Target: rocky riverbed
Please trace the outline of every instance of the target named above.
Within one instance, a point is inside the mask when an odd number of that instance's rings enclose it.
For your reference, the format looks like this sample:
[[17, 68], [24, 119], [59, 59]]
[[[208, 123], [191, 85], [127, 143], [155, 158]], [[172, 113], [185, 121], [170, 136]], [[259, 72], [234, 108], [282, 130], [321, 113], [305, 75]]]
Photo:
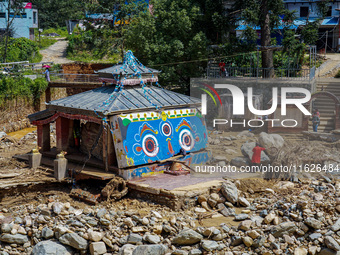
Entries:
[[[111, 204], [92, 206], [79, 206], [52, 195], [48, 197], [46, 203], [31, 203], [2, 209], [0, 214], [1, 230], [0, 239], [1, 243], [0, 254], [155, 254], [294, 254], [298, 255], [311, 254], [339, 254], [340, 248], [340, 182], [325, 176], [319, 179], [303, 180], [297, 183], [289, 182], [278, 182], [271, 188], [265, 188], [265, 180], [262, 189], [255, 185], [247, 187], [247, 182], [236, 180], [226, 180], [220, 188], [214, 188], [209, 196], [199, 196], [195, 207], [181, 211], [173, 211], [166, 207], [128, 198]], [[209, 218], [213, 222], [220, 222], [207, 224], [204, 220]]]

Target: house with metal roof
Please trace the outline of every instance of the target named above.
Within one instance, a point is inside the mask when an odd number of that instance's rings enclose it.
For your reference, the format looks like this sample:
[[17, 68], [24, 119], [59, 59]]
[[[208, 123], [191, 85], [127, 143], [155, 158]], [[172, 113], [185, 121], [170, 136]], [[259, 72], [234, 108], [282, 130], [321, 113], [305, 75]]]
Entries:
[[[285, 26], [281, 20], [281, 24], [272, 31], [272, 38], [276, 38], [277, 43], [280, 45], [283, 38], [282, 32], [283, 28], [297, 31], [298, 30], [303, 28], [307, 23], [316, 22], [319, 24], [318, 31], [318, 39], [316, 45], [318, 50], [324, 51], [326, 48], [328, 52], [339, 51], [340, 43], [340, 26], [339, 22], [340, 10], [340, 0], [329, 1], [327, 4], [327, 11], [324, 18], [321, 18], [318, 7], [319, 0], [283, 0], [285, 8], [290, 11], [295, 11], [296, 19], [292, 23]], [[242, 19], [238, 24], [237, 28], [235, 29], [237, 37], [242, 38], [243, 32], [249, 27], [257, 31], [259, 38], [256, 43], [260, 45], [260, 36], [261, 28], [259, 27], [247, 25]]]
[[199, 110], [201, 103], [199, 99], [188, 96], [164, 89], [157, 84], [159, 71], [143, 66], [130, 51], [125, 54], [124, 63], [98, 71], [104, 86], [47, 103], [47, 109], [29, 116], [31, 123], [37, 126], [38, 134], [38, 145], [43, 153], [51, 150], [50, 141], [50, 123], [55, 122], [56, 134], [56, 152], [65, 151], [69, 154], [80, 153], [94, 157], [103, 162], [105, 169], [115, 171], [127, 179], [149, 175], [166, 170], [164, 165], [160, 168], [148, 166], [159, 162], [163, 162], [179, 154], [183, 155], [183, 161], [198, 164], [207, 158], [207, 153], [202, 154], [207, 145], [208, 137], [205, 121]]

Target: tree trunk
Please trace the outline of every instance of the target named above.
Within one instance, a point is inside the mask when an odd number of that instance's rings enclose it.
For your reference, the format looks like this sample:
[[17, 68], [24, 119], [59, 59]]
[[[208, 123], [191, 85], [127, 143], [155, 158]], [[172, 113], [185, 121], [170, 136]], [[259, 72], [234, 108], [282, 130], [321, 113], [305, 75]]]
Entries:
[[3, 62], [6, 63], [7, 59], [7, 55], [8, 43], [10, 27], [10, 10], [11, 6], [10, 1], [8, 2], [7, 13], [6, 27], [5, 34], [5, 47], [4, 51]]
[[264, 68], [263, 73], [263, 78], [272, 78], [274, 77], [273, 56], [273, 51], [268, 46], [272, 45], [271, 44], [271, 33], [269, 24], [270, 22], [269, 11], [267, 5], [267, 0], [262, 1], [263, 18], [261, 24], [261, 35], [262, 57], [262, 68]]

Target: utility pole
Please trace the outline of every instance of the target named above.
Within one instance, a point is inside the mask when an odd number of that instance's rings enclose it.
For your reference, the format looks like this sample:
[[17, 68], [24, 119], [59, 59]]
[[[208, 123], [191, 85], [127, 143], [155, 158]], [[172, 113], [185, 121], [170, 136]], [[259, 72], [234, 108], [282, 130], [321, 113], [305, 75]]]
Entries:
[[326, 56], [327, 47], [328, 33], [328, 29], [326, 32], [326, 36], [325, 49], [325, 58]]

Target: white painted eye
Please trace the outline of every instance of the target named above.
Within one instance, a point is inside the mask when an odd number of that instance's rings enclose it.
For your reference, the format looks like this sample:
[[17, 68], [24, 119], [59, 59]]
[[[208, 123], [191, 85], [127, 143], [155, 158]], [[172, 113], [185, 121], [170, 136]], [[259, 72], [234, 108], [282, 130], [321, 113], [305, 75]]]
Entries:
[[172, 129], [169, 123], [164, 123], [162, 126], [162, 133], [166, 136], [168, 137], [169, 136], [172, 134]]
[[186, 129], [185, 129], [181, 131], [179, 135], [179, 141], [180, 145], [184, 150], [189, 151], [194, 147], [194, 144], [195, 142], [192, 135], [190, 131]]
[[150, 157], [154, 157], [158, 154], [159, 150], [159, 148], [158, 143], [156, 137], [150, 134], [146, 135], [145, 135], [142, 142], [142, 147], [145, 154]]

